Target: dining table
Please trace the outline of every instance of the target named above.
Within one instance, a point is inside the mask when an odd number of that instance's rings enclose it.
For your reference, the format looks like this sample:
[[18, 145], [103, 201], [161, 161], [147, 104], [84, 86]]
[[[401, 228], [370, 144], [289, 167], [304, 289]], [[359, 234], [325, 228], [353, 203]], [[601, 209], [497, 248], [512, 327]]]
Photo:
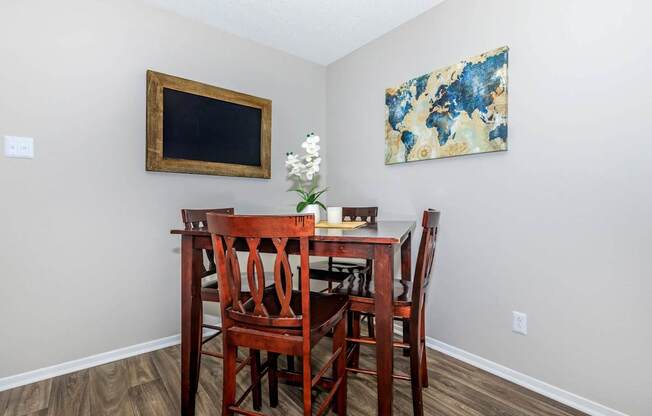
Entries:
[[[393, 313], [395, 268], [394, 261], [396, 252], [400, 252], [400, 278], [408, 281], [411, 277], [411, 237], [416, 225], [414, 221], [379, 221], [355, 229], [317, 228], [309, 243], [310, 256], [339, 257], [373, 260], [373, 275], [375, 291], [375, 322], [377, 382], [377, 415], [391, 415], [393, 402], [393, 346], [394, 326]], [[185, 416], [195, 415], [195, 399], [198, 388], [202, 337], [202, 303], [201, 299], [202, 277], [204, 273], [204, 250], [212, 250], [211, 236], [207, 229], [202, 227], [195, 229], [172, 229], [172, 234], [181, 236], [181, 413]], [[287, 254], [299, 254], [298, 241], [289, 240], [287, 247]], [[273, 245], [268, 248], [273, 253]]]

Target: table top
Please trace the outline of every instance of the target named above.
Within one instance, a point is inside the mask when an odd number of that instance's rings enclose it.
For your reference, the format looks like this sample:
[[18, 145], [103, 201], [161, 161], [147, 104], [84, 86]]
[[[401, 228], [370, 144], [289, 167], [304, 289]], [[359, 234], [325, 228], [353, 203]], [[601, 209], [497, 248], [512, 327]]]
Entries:
[[[339, 229], [315, 228], [315, 234], [310, 240], [317, 241], [342, 242], [358, 242], [380, 244], [397, 244], [402, 243], [415, 228], [416, 224], [414, 221], [379, 221], [375, 224], [370, 224], [354, 229]], [[203, 227], [191, 230], [181, 229], [175, 229], [171, 230], [171, 234], [202, 236], [209, 236], [207, 228]]]

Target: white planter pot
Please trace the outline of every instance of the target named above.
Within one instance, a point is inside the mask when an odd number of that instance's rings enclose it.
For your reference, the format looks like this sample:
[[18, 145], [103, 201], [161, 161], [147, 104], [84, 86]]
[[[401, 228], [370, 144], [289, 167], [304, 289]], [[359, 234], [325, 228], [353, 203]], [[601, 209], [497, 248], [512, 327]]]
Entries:
[[316, 204], [310, 204], [305, 207], [300, 213], [303, 214], [314, 214], [315, 220], [315, 224], [319, 223], [321, 218], [320, 217], [320, 206]]

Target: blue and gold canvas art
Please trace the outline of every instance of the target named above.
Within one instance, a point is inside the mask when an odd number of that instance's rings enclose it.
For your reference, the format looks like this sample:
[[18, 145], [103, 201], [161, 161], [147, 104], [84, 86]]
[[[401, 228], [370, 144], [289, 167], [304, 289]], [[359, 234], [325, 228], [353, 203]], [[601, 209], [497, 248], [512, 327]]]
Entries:
[[394, 88], [387, 88], [385, 94], [385, 105], [386, 115], [385, 128], [386, 134], [385, 163], [389, 164], [507, 150], [507, 85], [508, 47], [502, 47], [450, 66], [410, 80]]

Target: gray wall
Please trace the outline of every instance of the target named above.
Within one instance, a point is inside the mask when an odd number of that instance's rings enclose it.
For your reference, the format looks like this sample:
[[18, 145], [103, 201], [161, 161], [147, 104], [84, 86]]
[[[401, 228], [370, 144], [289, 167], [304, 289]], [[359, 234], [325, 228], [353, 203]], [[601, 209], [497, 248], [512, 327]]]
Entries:
[[[34, 160], [0, 159], [0, 377], [7, 376], [179, 333], [179, 240], [167, 231], [179, 225], [180, 207], [236, 206], [240, 211], [292, 211], [294, 196], [285, 192], [289, 185], [285, 178], [284, 151], [298, 149], [306, 131], [325, 132], [325, 68], [133, 1], [43, 1], [1, 0], [0, 5], [0, 135], [22, 135], [35, 137], [36, 156]], [[272, 180], [264, 180], [145, 172], [145, 70], [152, 69], [272, 99], [273, 103]]]
[[[328, 146], [329, 201], [335, 204], [379, 204], [382, 219], [415, 218], [428, 205], [443, 210], [439, 256], [429, 307], [428, 335], [635, 416], [652, 414], [651, 306], [652, 272], [649, 180], [652, 170], [649, 136], [651, 7], [643, 0], [614, 2], [506, 0], [492, 1], [450, 0], [328, 67], [324, 68], [134, 1], [63, 1], [3, 0], [0, 4], [0, 135], [23, 135], [36, 137], [35, 160], [0, 159], [0, 377], [179, 333], [179, 240], [166, 232], [178, 224], [178, 208], [234, 205], [242, 211], [289, 211], [295, 198], [287, 192], [282, 153], [295, 146], [306, 131], [321, 132]], [[154, 173], [144, 172], [145, 70], [149, 68], [273, 99], [272, 181]], [[383, 88], [504, 44], [510, 46], [510, 152], [384, 167]], [[530, 333], [525, 337], [510, 333], [511, 310], [529, 313]]]
[[[330, 202], [342, 204], [379, 204], [382, 218], [416, 218], [423, 209], [431, 206], [442, 210], [441, 239], [428, 312], [428, 335], [608, 406], [635, 415], [652, 415], [651, 301], [652, 240], [650, 179], [652, 175], [652, 150], [649, 125], [652, 96], [650, 81], [652, 34], [649, 20], [652, 8], [647, 1], [620, 1], [450, 0], [327, 67]], [[509, 152], [384, 166], [384, 88], [502, 45], [510, 45], [509, 94]], [[529, 314], [529, 333], [526, 337], [511, 333], [511, 310], [519, 310]]]

